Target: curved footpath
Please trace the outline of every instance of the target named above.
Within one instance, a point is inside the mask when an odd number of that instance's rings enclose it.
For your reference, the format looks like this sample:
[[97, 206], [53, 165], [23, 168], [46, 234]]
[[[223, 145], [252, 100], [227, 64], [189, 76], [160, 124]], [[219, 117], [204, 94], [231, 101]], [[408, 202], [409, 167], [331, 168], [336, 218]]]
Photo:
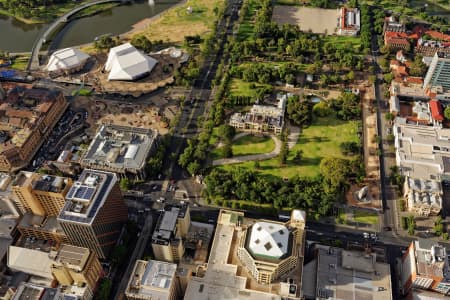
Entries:
[[[230, 158], [218, 159], [213, 161], [212, 165], [215, 166], [231, 164], [235, 164], [250, 161], [260, 161], [270, 159], [278, 156], [280, 152], [281, 148], [281, 143], [280, 139], [271, 134], [271, 138], [275, 141], [275, 148], [272, 152], [259, 154], [240, 156]], [[294, 147], [298, 140], [300, 132], [300, 128], [296, 126], [289, 126], [290, 132], [288, 138], [288, 146], [290, 150]], [[243, 136], [250, 133], [239, 133], [235, 138]]]

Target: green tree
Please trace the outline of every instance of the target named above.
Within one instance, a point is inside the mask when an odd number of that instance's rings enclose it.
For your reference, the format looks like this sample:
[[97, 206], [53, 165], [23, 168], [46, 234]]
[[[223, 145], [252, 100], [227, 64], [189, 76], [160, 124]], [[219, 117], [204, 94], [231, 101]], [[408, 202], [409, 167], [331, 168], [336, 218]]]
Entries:
[[200, 169], [201, 167], [199, 163], [196, 160], [188, 164], [187, 169], [188, 172], [193, 176], [199, 174]]
[[108, 35], [102, 35], [98, 40], [94, 42], [94, 47], [97, 49], [102, 50], [106, 50], [114, 47], [117, 45], [117, 41], [112, 37]]
[[388, 121], [392, 121], [394, 119], [394, 115], [391, 113], [389, 112], [385, 114], [385, 119]]
[[233, 155], [232, 147], [230, 143], [225, 143], [223, 147], [222, 148], [222, 153], [223, 157], [228, 158], [232, 157]]
[[320, 168], [320, 172], [326, 181], [330, 183], [334, 187], [338, 187], [345, 183], [347, 179], [351, 172], [349, 161], [345, 159], [333, 157], [326, 157], [321, 160], [319, 168]]
[[125, 177], [126, 178], [121, 178], [120, 183], [120, 187], [122, 191], [126, 191], [129, 190], [130, 186], [130, 184], [129, 179]]
[[111, 261], [116, 264], [120, 263], [124, 259], [126, 254], [127, 254], [127, 248], [123, 245], [118, 245], [114, 247], [111, 254]]
[[95, 299], [102, 300], [108, 300], [111, 292], [112, 285], [112, 281], [108, 278], [103, 278], [100, 284], [100, 286], [96, 295]]
[[225, 124], [218, 127], [218, 134], [221, 140], [231, 142], [235, 134], [235, 128], [227, 124]]
[[281, 146], [280, 152], [278, 156], [280, 165], [282, 166], [286, 164], [288, 155], [289, 154], [289, 150], [288, 146], [287, 141], [283, 140]]
[[141, 34], [140, 34], [133, 36], [133, 37], [130, 43], [135, 47], [142, 50], [147, 53], [151, 51], [153, 46], [150, 40], [145, 36]]
[[450, 120], [450, 106], [447, 106], [444, 110], [444, 115], [447, 120]]
[[417, 55], [416, 55], [413, 62], [412, 63], [409, 70], [409, 74], [412, 76], [423, 76], [425, 73], [427, 69], [427, 67], [424, 62], [423, 64], [422, 57], [423, 56]]
[[312, 105], [311, 101], [307, 99], [301, 100], [299, 96], [295, 95], [288, 98], [287, 112], [290, 119], [296, 124], [301, 126], [305, 126], [309, 125], [312, 119]]
[[414, 235], [416, 227], [416, 224], [415, 219], [413, 215], [409, 215], [407, 219], [408, 223], [408, 234], [410, 235]]
[[303, 157], [303, 150], [300, 149], [296, 151], [293, 158], [293, 161], [297, 163], [298, 164], [300, 163]]

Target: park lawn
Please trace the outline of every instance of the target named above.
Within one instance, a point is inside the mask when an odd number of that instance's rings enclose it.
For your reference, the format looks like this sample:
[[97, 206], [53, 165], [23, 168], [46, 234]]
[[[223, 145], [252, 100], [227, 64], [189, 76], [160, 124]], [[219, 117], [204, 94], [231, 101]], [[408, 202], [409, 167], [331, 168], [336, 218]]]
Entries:
[[361, 210], [354, 210], [354, 214], [353, 219], [355, 222], [369, 224], [378, 224], [379, 220], [379, 217], [377, 213], [374, 213]]
[[[175, 7], [163, 12], [159, 18], [153, 20], [147, 27], [141, 31], [134, 32], [133, 34], [143, 34], [152, 41], [159, 40], [176, 43], [182, 43], [185, 37], [197, 35], [204, 37], [205, 33], [211, 30], [214, 23], [217, 18], [215, 15], [214, 10], [216, 8], [220, 9], [224, 7], [225, 0], [187, 0], [184, 4]], [[188, 7], [192, 7], [192, 14], [187, 12]]]
[[258, 4], [257, 0], [248, 0], [248, 11], [249, 11], [248, 15], [244, 18], [243, 22], [239, 25], [238, 34], [237, 32], [238, 39], [242, 41], [246, 40], [250, 40], [253, 39], [254, 27], [254, 19], [257, 11], [260, 6]]
[[[237, 139], [233, 141], [232, 148], [233, 156], [243, 156], [250, 155], [267, 153], [272, 152], [275, 148], [275, 143], [270, 136], [263, 136], [247, 135]], [[223, 158], [221, 148], [215, 148], [212, 153], [214, 159], [218, 159]]]
[[[320, 174], [319, 166], [322, 158], [329, 157], [345, 157], [341, 152], [339, 146], [342, 142], [353, 141], [358, 141], [358, 121], [345, 121], [339, 120], [333, 116], [322, 118], [315, 118], [309, 127], [304, 128], [297, 143], [289, 152], [288, 159], [286, 165], [280, 166], [278, 158], [260, 161], [260, 166], [258, 170], [261, 174], [286, 178], [291, 178], [295, 176], [308, 177], [313, 177]], [[254, 169], [254, 162], [239, 163], [241, 164], [225, 165], [218, 167], [228, 170], [239, 167]], [[303, 150], [302, 160], [299, 164], [292, 160], [297, 150]]]
[[236, 96], [251, 97], [253, 98], [257, 96], [257, 90], [261, 88], [265, 89], [266, 88], [271, 88], [271, 85], [267, 84], [253, 83], [255, 87], [251, 87], [252, 83], [243, 81], [244, 80], [233, 78], [230, 85], [230, 95], [232, 96]]
[[18, 57], [14, 59], [12, 65], [9, 67], [16, 70], [25, 70], [27, 66], [28, 62], [30, 58], [31, 57], [25, 56], [23, 57]]
[[359, 48], [361, 45], [361, 41], [360, 37], [348, 36], [344, 36], [328, 35], [324, 37], [323, 36], [324, 42], [325, 43], [331, 43], [339, 49], [345, 47], [346, 47], [350, 44], [355, 48]]

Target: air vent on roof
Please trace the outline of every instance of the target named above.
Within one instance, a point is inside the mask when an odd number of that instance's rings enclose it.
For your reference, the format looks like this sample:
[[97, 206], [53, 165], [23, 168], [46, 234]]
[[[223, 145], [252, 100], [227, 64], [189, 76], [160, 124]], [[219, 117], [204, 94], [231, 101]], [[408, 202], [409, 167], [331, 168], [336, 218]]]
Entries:
[[267, 251], [269, 251], [272, 247], [271, 243], [269, 242], [267, 242], [264, 246]]
[[255, 244], [259, 244], [260, 242], [259, 238], [258, 240], [257, 238], [255, 241]]
[[285, 232], [281, 229], [279, 231], [280, 235], [284, 235]]

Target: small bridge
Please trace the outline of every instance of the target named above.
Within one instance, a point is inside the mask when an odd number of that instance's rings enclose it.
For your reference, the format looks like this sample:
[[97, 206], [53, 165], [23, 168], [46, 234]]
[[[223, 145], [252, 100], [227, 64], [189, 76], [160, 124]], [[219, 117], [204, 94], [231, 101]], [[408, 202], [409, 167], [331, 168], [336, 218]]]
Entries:
[[71, 17], [77, 13], [87, 8], [95, 5], [113, 2], [127, 3], [131, 0], [96, 0], [98, 1], [93, 1], [82, 5], [77, 7], [58, 18], [52, 23], [50, 25], [37, 39], [34, 44], [31, 52], [31, 56], [27, 66], [27, 71], [35, 70], [39, 69], [40, 64], [39, 63], [39, 54], [44, 43], [46, 43], [48, 37], [61, 25], [69, 22]]

